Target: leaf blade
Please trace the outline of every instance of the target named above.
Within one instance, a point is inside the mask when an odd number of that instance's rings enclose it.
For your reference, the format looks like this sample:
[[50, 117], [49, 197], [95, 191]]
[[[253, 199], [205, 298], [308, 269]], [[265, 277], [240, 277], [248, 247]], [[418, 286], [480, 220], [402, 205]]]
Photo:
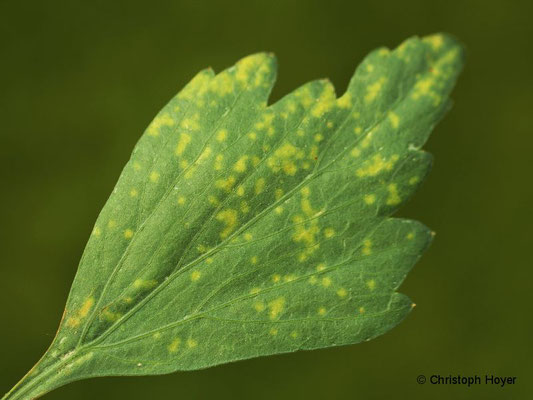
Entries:
[[463, 63], [461, 46], [445, 35], [409, 39], [392, 52], [383, 48], [371, 53], [357, 69], [345, 93], [337, 98], [329, 81], [311, 81], [268, 107], [267, 100], [275, 79], [275, 58], [263, 53], [247, 57], [216, 76], [209, 70], [202, 71], [160, 112], [139, 141], [114, 190], [100, 214], [85, 251], [68, 300], [65, 317], [46, 363], [71, 367], [77, 373], [64, 376], [62, 383], [91, 376], [160, 374], [177, 370], [195, 369], [256, 356], [361, 342], [382, 334], [400, 322], [409, 313], [413, 302], [395, 291], [433, 237], [426, 227], [416, 222], [388, 217], [412, 195], [430, 169], [431, 156], [419, 150], [435, 125], [449, 107], [448, 97]]

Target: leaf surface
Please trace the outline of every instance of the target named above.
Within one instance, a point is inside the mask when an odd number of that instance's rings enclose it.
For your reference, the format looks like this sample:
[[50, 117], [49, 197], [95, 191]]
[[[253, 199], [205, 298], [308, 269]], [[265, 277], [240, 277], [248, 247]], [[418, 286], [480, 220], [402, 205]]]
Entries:
[[430, 155], [420, 150], [434, 126], [450, 106], [448, 96], [462, 66], [462, 48], [452, 39], [444, 35], [408, 39], [392, 52], [382, 47], [366, 57], [356, 71], [345, 93], [338, 98], [328, 80], [311, 81], [268, 107], [267, 100], [276, 76], [276, 62], [272, 54], [254, 54], [216, 75], [209, 69], [201, 72], [161, 110], [140, 139], [96, 223], [80, 263], [59, 331], [50, 349], [29, 376], [28, 381], [12, 393], [26, 399], [77, 379], [107, 375], [146, 375], [201, 368], [250, 357], [356, 343], [381, 335], [399, 323], [410, 311], [413, 303], [396, 289], [432, 239], [429, 230], [418, 222], [388, 217], [407, 200], [425, 178], [431, 163]]

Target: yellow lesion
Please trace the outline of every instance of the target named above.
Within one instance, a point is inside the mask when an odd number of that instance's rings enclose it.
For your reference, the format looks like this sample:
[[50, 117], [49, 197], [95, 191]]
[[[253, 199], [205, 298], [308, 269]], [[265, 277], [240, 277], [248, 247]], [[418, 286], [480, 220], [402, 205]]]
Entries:
[[228, 71], [224, 71], [216, 76], [211, 82], [209, 86], [210, 90], [220, 96], [224, 96], [228, 94], [233, 93], [235, 89], [234, 86], [234, 80]]
[[325, 307], [319, 307], [319, 309], [317, 311], [318, 314], [322, 316], [324, 316], [326, 313], [327, 312]]
[[124, 232], [124, 237], [127, 239], [129, 239], [133, 237], [134, 233], [131, 229], [126, 229]]
[[150, 181], [154, 183], [158, 182], [160, 178], [160, 176], [159, 172], [155, 171], [152, 171], [149, 177]]
[[142, 279], [137, 279], [133, 282], [133, 286], [135, 289], [146, 290], [151, 289], [157, 285], [157, 280], [152, 279], [148, 280]]
[[220, 237], [223, 239], [227, 238], [232, 232], [236, 229], [238, 221], [238, 214], [236, 210], [232, 209], [226, 209], [219, 212], [216, 217], [217, 220], [222, 222], [225, 226], [220, 233]]
[[218, 154], [215, 158], [214, 167], [215, 170], [219, 170], [223, 169], [224, 165], [223, 160], [224, 160], [224, 156], [222, 154]]
[[337, 105], [339, 108], [346, 109], [352, 107], [352, 97], [350, 93], [348, 92], [347, 92], [337, 100]]
[[253, 304], [253, 308], [258, 312], [263, 312], [266, 308], [265, 303], [261, 301], [258, 301]]
[[370, 239], [366, 239], [363, 241], [362, 254], [364, 255], [368, 255], [372, 254], [372, 242]]
[[399, 197], [397, 185], [394, 183], [392, 183], [388, 185], [387, 189], [389, 194], [387, 199], [386, 202], [387, 205], [396, 205], [400, 203], [401, 202], [401, 198]]
[[275, 283], [276, 283], [280, 282], [281, 278], [282, 277], [278, 274], [274, 274], [272, 277], [272, 281]]
[[95, 302], [94, 297], [90, 296], [83, 302], [81, 306], [75, 314], [67, 319], [66, 325], [71, 328], [75, 328], [79, 326], [82, 320], [86, 317], [93, 306]]
[[137, 189], [133, 188], [132, 188], [129, 193], [130, 197], [137, 197], [138, 195], [139, 194]]
[[384, 171], [391, 171], [399, 157], [399, 156], [395, 154], [388, 159], [386, 159], [379, 154], [375, 154], [372, 159], [366, 162], [364, 166], [356, 170], [356, 175], [359, 177], [375, 176], [380, 173]]
[[278, 329], [274, 328], [271, 328], [269, 332], [270, 335], [275, 336], [278, 334]]
[[281, 313], [283, 312], [285, 305], [285, 298], [283, 297], [278, 297], [268, 303], [269, 313], [270, 319], [274, 320], [274, 319], [278, 318]]
[[331, 278], [327, 277], [323, 277], [321, 281], [322, 286], [326, 288], [331, 286], [332, 282]]
[[368, 194], [364, 196], [364, 200], [365, 204], [370, 205], [374, 204], [376, 200], [376, 196], [373, 194]]
[[407, 234], [406, 237], [408, 240], [412, 240], [414, 237], [415, 236], [413, 232], [411, 232]]
[[202, 274], [201, 273], [201, 272], [196, 270], [192, 272], [190, 277], [191, 279], [191, 281], [195, 282], [199, 280], [200, 279]]
[[256, 180], [255, 185], [255, 194], [257, 195], [261, 194], [264, 190], [265, 186], [265, 180], [264, 178], [260, 178]]
[[181, 128], [192, 131], [197, 131], [200, 129], [199, 120], [199, 113], [195, 113], [192, 117], [188, 118], [184, 118], [180, 125]]
[[444, 44], [444, 40], [442, 36], [443, 35], [435, 34], [437, 35], [432, 35], [424, 37], [422, 41], [430, 44], [435, 51], [439, 50], [442, 46]]
[[334, 236], [335, 236], [335, 230], [332, 228], [326, 228], [324, 231], [324, 235], [326, 238], [330, 238]]
[[386, 81], [386, 77], [379, 77], [374, 83], [367, 86], [366, 90], [365, 101], [368, 103], [374, 101], [381, 91]]
[[99, 237], [101, 234], [101, 229], [99, 227], [95, 226], [92, 231], [92, 235], [95, 235], [93, 236]]
[[222, 179], [220, 179], [215, 182], [215, 186], [220, 189], [222, 189], [228, 192], [230, 192], [236, 182], [236, 178], [233, 176], [229, 176], [229, 177]]
[[175, 122], [170, 116], [168, 113], [163, 113], [157, 116], [156, 116], [148, 128], [148, 135], [156, 137], [157, 136], [159, 136], [161, 127], [164, 126], [173, 126]]
[[103, 320], [111, 322], [115, 322], [116, 321], [122, 317], [122, 313], [114, 312], [108, 309], [109, 308], [104, 308], [100, 314], [99, 318]]
[[344, 298], [346, 297], [348, 293], [347, 293], [346, 289], [342, 288], [339, 288], [336, 293], [337, 293], [337, 294], [340, 298]]
[[368, 280], [366, 284], [368, 288], [372, 291], [376, 288], [376, 283], [374, 279], [370, 279], [372, 280]]
[[255, 265], [256, 264], [258, 263], [258, 258], [257, 256], [253, 256], [250, 258], [250, 262]]
[[294, 176], [298, 170], [297, 161], [304, 159], [305, 155], [304, 151], [288, 142], [286, 142], [278, 148], [274, 153], [274, 154], [267, 159], [267, 165], [273, 172], [277, 173], [281, 171], [290, 176]]
[[243, 214], [247, 214], [250, 210], [250, 207], [247, 201], [241, 201], [240, 205], [240, 209]]
[[317, 102], [314, 106], [311, 111], [311, 116], [318, 118], [322, 117], [325, 113], [331, 109], [335, 103], [335, 95], [334, 90], [331, 84], [327, 82], [319, 98], [315, 100]]
[[187, 341], [187, 345], [189, 348], [193, 348], [197, 347], [198, 343], [195, 339], [189, 338]]
[[400, 121], [400, 117], [394, 112], [390, 111], [388, 115], [391, 126], [395, 129], [397, 129], [399, 126]]
[[177, 200], [177, 203], [180, 205], [184, 205], [186, 202], [186, 198], [183, 196], [179, 196]]
[[167, 348], [169, 353], [176, 353], [179, 349], [181, 343], [181, 339], [179, 338], [175, 338], [168, 346]]
[[237, 172], [241, 173], [246, 171], [247, 167], [247, 162], [250, 156], [244, 155], [239, 158], [239, 160], [234, 164], [234, 168], [233, 169]]
[[216, 136], [216, 140], [220, 142], [222, 142], [226, 140], [228, 135], [228, 133], [227, 129], [221, 129], [217, 132]]

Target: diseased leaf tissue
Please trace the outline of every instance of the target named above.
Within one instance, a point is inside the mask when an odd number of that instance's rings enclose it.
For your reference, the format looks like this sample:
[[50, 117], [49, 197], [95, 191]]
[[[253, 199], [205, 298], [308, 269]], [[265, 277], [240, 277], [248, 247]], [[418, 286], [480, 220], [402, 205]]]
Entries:
[[392, 52], [384, 47], [373, 52], [359, 65], [345, 93], [338, 98], [329, 80], [308, 82], [269, 107], [266, 103], [276, 75], [276, 60], [271, 54], [253, 54], [217, 75], [209, 69], [200, 72], [155, 118], [137, 144], [110, 197], [97, 220], [79, 266], [57, 337], [43, 359], [6, 398], [28, 399], [74, 380], [103, 375], [142, 375], [194, 369], [257, 356], [355, 343], [376, 337], [398, 324], [412, 308], [412, 301], [395, 291], [432, 238], [429, 230], [418, 222], [388, 217], [404, 203], [423, 180], [431, 164], [431, 155], [419, 150], [449, 105], [448, 97], [462, 65], [462, 48], [445, 34], [407, 40]]

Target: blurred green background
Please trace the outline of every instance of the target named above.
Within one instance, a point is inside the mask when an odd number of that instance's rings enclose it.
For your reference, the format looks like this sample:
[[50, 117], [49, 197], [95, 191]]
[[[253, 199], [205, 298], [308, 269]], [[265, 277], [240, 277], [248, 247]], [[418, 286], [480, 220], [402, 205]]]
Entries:
[[[264, 50], [276, 52], [281, 67], [273, 101], [309, 80], [329, 76], [341, 94], [355, 67], [368, 51], [382, 45], [395, 46], [411, 35], [444, 31], [456, 35], [467, 47], [467, 66], [453, 95], [456, 105], [436, 130], [425, 148], [435, 155], [435, 165], [428, 181], [401, 214], [423, 221], [438, 233], [434, 244], [410, 274], [402, 288], [418, 306], [406, 321], [384, 336], [365, 344], [251, 360], [199, 371], [143, 378], [104, 378], [74, 383], [45, 396], [49, 399], [296, 399], [379, 399], [383, 398], [436, 399], [521, 399], [532, 398], [532, 269], [531, 254], [533, 58], [532, 2], [522, 1], [309, 1], [176, 1], [160, 2], [124, 1], [0, 1], [0, 91], [0, 168], [1, 340], [0, 392], [6, 392], [39, 358], [54, 336], [77, 264], [95, 219], [138, 138], [153, 116], [198, 70], [210, 65], [218, 71], [252, 52]], [[437, 374], [493, 374], [518, 376], [514, 387], [417, 385], [415, 376]]]

